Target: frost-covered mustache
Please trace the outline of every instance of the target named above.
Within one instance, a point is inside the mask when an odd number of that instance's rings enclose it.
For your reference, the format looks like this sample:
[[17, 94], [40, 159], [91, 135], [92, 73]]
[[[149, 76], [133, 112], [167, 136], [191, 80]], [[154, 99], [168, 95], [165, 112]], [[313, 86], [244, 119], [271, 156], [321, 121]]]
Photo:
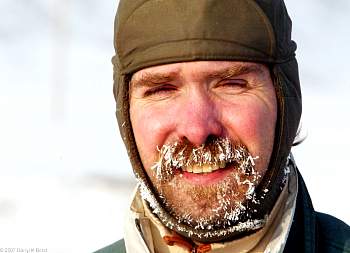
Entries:
[[161, 148], [157, 147], [159, 154], [158, 160], [152, 168], [156, 173], [157, 179], [164, 182], [170, 180], [173, 176], [176, 170], [180, 170], [195, 173], [208, 173], [226, 167], [229, 163], [242, 172], [249, 175], [254, 169], [255, 164], [254, 161], [257, 157], [253, 158], [246, 146], [240, 143], [232, 142], [227, 138], [220, 138], [214, 137], [209, 139], [199, 147], [196, 147], [187, 140], [163, 145]]

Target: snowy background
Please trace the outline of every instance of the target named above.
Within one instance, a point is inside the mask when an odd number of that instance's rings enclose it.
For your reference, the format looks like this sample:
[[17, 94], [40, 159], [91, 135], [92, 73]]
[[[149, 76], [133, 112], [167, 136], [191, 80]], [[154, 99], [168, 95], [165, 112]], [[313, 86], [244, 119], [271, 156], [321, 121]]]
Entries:
[[[40, 248], [51, 252], [91, 252], [122, 237], [123, 215], [128, 205], [130, 193], [135, 184], [126, 153], [119, 135], [114, 114], [115, 107], [112, 92], [112, 66], [110, 60], [113, 54], [113, 20], [117, 5], [117, 1], [77, 0], [0, 0], [0, 248]], [[331, 1], [321, 0], [285, 0], [294, 24], [293, 36], [298, 44], [297, 54], [303, 91], [303, 134], [307, 135], [306, 141], [294, 149], [296, 160], [307, 184], [316, 209], [332, 214], [350, 224], [349, 184], [350, 168], [350, 156], [348, 149], [350, 141], [350, 102], [349, 59], [350, 31], [350, 2], [346, 0]]]

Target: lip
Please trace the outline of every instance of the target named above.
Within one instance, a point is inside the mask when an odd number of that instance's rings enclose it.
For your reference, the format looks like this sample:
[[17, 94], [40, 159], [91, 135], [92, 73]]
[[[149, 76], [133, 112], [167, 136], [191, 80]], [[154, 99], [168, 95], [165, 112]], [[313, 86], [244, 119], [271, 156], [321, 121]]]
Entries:
[[214, 184], [220, 181], [226, 177], [232, 170], [234, 166], [232, 165], [233, 164], [229, 165], [224, 168], [208, 173], [198, 173], [198, 174], [185, 171], [182, 172], [183, 176], [184, 179], [192, 184], [199, 185], [209, 185]]

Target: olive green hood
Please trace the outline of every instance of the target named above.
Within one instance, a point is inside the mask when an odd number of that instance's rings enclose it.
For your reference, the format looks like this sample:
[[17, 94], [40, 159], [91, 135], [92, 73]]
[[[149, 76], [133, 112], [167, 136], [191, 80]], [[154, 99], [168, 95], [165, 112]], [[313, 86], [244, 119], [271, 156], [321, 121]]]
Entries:
[[[282, 0], [126, 0], [120, 0], [115, 22], [115, 36], [114, 43], [116, 54], [113, 58], [114, 72], [114, 93], [117, 104], [116, 113], [120, 131], [128, 153], [136, 177], [150, 192], [154, 192], [151, 183], [144, 170], [136, 146], [129, 116], [129, 81], [132, 74], [141, 69], [152, 66], [177, 62], [203, 60], [247, 61], [265, 63], [270, 67], [278, 101], [278, 119], [276, 127], [274, 147], [268, 171], [257, 189], [257, 194], [263, 196], [263, 201], [256, 207], [250, 203], [253, 208], [258, 208], [258, 212], [248, 217], [242, 215], [242, 221], [249, 219], [262, 219], [268, 215], [280, 192], [285, 174], [284, 168], [297, 131], [301, 114], [301, 97], [297, 63], [295, 57], [296, 44], [291, 40], [291, 22]], [[243, 231], [229, 232], [216, 237], [204, 237], [205, 231], [191, 228], [185, 225], [173, 226], [176, 222], [172, 216], [165, 211], [157, 201], [157, 196], [153, 196], [160, 210], [157, 214], [160, 219], [165, 225], [183, 235], [204, 242], [208, 242], [229, 239]], [[269, 189], [268, 194], [262, 193], [262, 189]]]

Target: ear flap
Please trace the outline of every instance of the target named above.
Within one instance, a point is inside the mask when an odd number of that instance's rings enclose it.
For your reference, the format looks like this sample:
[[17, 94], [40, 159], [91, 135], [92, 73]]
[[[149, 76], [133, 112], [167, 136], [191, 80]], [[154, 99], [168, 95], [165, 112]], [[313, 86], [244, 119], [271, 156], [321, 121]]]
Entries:
[[132, 168], [137, 180], [145, 185], [149, 189], [153, 190], [153, 187], [143, 167], [138, 151], [134, 137], [133, 131], [130, 119], [130, 114], [129, 110], [130, 106], [129, 101], [129, 84], [131, 79], [131, 75], [126, 75], [121, 73], [117, 65], [114, 61], [115, 60], [113, 57], [114, 70], [113, 78], [114, 80], [113, 91], [116, 102], [116, 115], [118, 123], [120, 133], [127, 150], [127, 153], [131, 162]]
[[275, 64], [272, 69], [271, 73], [276, 93], [278, 108], [278, 114], [275, 131], [275, 137], [273, 151], [270, 160], [269, 167], [260, 184], [257, 188], [257, 195], [262, 197], [264, 188], [269, 190], [258, 208], [262, 210], [262, 212], [268, 213], [278, 197], [286, 175], [285, 176], [284, 168], [286, 164], [298, 129], [302, 108], [300, 87], [298, 75], [298, 68], [296, 60], [295, 60], [280, 64]]

